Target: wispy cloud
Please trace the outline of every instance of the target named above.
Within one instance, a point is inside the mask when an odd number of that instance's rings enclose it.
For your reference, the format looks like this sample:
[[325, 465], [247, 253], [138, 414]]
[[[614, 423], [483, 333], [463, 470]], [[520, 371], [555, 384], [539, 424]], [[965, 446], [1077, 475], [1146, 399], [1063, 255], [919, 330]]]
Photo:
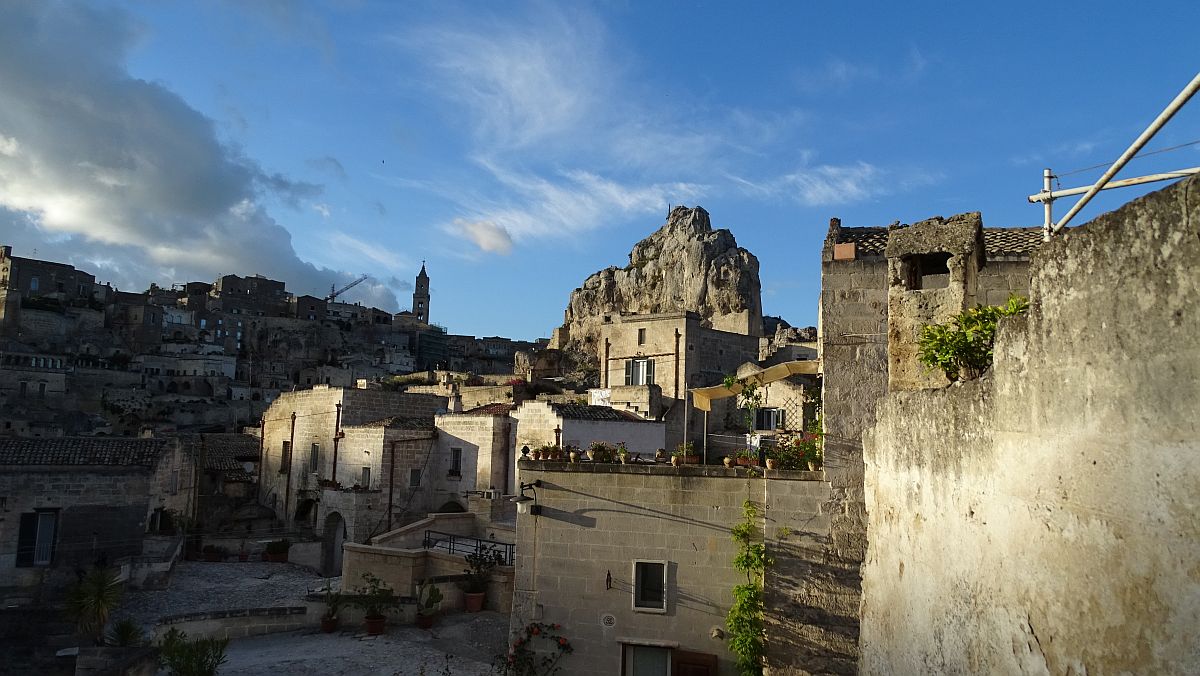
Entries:
[[320, 203], [316, 203], [312, 205], [313, 210], [319, 214], [325, 219], [329, 219], [331, 215], [331, 210], [328, 204]]
[[365, 259], [373, 262], [390, 272], [400, 271], [411, 267], [411, 262], [405, 257], [383, 246], [378, 242], [367, 242], [340, 231], [335, 231], [328, 237], [333, 255], [345, 263]]
[[1079, 139], [1061, 142], [1055, 144], [1047, 148], [1013, 156], [1009, 160], [1013, 166], [1043, 165], [1048, 162], [1055, 163], [1064, 160], [1075, 161], [1094, 156], [1096, 149], [1102, 146], [1103, 142], [1100, 138], [1094, 139]]
[[505, 228], [493, 222], [484, 220], [469, 221], [462, 219], [455, 219], [447, 229], [451, 233], [464, 237], [476, 245], [481, 251], [508, 255], [511, 251], [513, 242], [511, 236]]
[[753, 181], [730, 174], [729, 179], [745, 193], [757, 197], [786, 198], [808, 207], [829, 206], [857, 202], [896, 192], [909, 190], [934, 183], [941, 179], [938, 175], [917, 170], [906, 171], [901, 178], [873, 164], [861, 161], [853, 164], [805, 166], [791, 172], [763, 180]]

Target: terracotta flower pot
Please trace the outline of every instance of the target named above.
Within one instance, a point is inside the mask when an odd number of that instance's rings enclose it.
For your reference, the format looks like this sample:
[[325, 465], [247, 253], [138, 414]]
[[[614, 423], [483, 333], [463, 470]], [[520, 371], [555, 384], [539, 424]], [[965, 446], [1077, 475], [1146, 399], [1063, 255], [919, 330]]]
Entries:
[[364, 618], [364, 623], [367, 635], [380, 635], [384, 633], [386, 621], [386, 616], [377, 616], [375, 617], [368, 617]]
[[483, 608], [486, 597], [486, 593], [472, 593], [466, 592], [463, 594], [464, 600], [465, 611], [471, 613], [480, 612]]
[[735, 459], [729, 456], [725, 456], [723, 459], [723, 463], [725, 467], [730, 468], [735, 466]]
[[807, 462], [808, 471], [816, 471], [820, 468], [819, 467], [816, 463], [815, 463], [811, 461]]
[[700, 464], [701, 458], [700, 454], [690, 454], [684, 456], [684, 464]]
[[766, 461], [766, 468], [769, 470], [773, 470], [777, 469], [778, 461], [774, 458], [768, 458]]
[[683, 458], [680, 456], [672, 456], [671, 461], [672, 466], [679, 466], [683, 464]]
[[572, 463], [579, 463], [579, 452], [572, 451], [569, 455], [570, 461]]
[[320, 625], [322, 633], [332, 633], [338, 629], [338, 617], [322, 617], [320, 621]]

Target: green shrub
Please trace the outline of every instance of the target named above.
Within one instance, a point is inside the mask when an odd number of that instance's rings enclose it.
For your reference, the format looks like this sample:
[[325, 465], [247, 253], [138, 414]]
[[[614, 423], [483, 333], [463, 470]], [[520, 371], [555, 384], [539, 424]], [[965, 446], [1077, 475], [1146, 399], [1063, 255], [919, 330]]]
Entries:
[[209, 638], [205, 639], [187, 640], [187, 634], [173, 627], [164, 637], [161, 646], [160, 660], [171, 676], [215, 676], [220, 666], [227, 661], [225, 654], [229, 639]]
[[964, 311], [944, 324], [927, 325], [923, 327], [919, 341], [919, 361], [931, 369], [941, 369], [950, 381], [977, 379], [992, 365], [994, 340], [997, 323], [1000, 318], [1025, 314], [1028, 308], [1028, 299], [1020, 296], [1012, 296], [1004, 306], [979, 306]]
[[761, 676], [763, 672], [763, 662], [765, 654], [765, 608], [763, 592], [763, 584], [766, 568], [774, 564], [771, 557], [767, 555], [764, 542], [764, 534], [758, 523], [760, 514], [756, 505], [747, 499], [743, 504], [743, 521], [731, 528], [731, 535], [738, 547], [732, 566], [746, 575], [746, 582], [733, 587], [734, 602], [726, 617], [726, 625], [729, 632], [730, 651], [735, 654], [738, 671], [742, 676]]

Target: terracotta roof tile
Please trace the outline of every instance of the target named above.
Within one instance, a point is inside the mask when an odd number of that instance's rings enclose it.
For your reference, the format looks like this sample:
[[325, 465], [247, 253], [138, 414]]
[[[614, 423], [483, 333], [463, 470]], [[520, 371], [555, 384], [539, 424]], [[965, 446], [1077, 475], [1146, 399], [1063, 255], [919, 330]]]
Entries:
[[502, 403], [490, 403], [473, 408], [462, 412], [463, 415], [487, 415], [492, 416], [507, 415], [517, 408], [514, 404]]
[[86, 466], [133, 466], [153, 467], [169, 442], [163, 439], [108, 437], [62, 437], [58, 438], [0, 438], [0, 465], [21, 466], [53, 466], [57, 465]]
[[599, 406], [576, 404], [567, 404], [549, 403], [555, 412], [565, 419], [607, 421], [642, 422], [650, 422], [630, 412], [606, 406]]
[[[989, 257], [1012, 256], [1026, 257], [1042, 244], [1042, 228], [1033, 228], [983, 228], [983, 235], [986, 252]], [[843, 227], [840, 231], [837, 244], [855, 242], [857, 256], [884, 256], [888, 238], [888, 227]]]

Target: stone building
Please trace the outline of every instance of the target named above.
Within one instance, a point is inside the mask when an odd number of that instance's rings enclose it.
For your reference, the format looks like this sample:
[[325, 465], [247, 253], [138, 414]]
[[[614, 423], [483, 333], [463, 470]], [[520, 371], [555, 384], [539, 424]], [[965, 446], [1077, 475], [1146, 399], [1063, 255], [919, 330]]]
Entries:
[[430, 324], [430, 298], [429, 277], [426, 271], [424, 262], [422, 262], [422, 267], [415, 279], [412, 308], [411, 312], [418, 321], [425, 324]]
[[500, 497], [516, 493], [514, 482], [516, 455], [512, 448], [514, 420], [510, 416], [517, 406], [500, 403], [476, 407], [461, 413], [439, 414], [435, 420], [437, 436], [435, 453], [429, 464], [428, 473], [436, 497], [430, 503], [438, 513], [465, 509], [477, 515], [477, 531], [485, 532], [493, 521], [509, 520], [513, 517], [512, 504]]
[[[611, 390], [610, 400], [614, 406], [626, 402], [650, 401], [654, 395], [639, 393], [631, 388], [658, 387], [661, 393], [658, 410], [638, 411], [643, 416], [664, 421], [667, 426], [666, 446], [673, 447], [686, 439], [699, 439], [704, 433], [702, 418], [690, 417], [685, 433], [684, 422], [686, 417], [685, 394], [687, 389], [720, 384], [726, 375], [734, 373], [743, 363], [756, 361], [759, 350], [758, 336], [729, 332], [706, 327], [700, 315], [693, 312], [679, 312], [644, 315], [609, 315], [600, 328], [599, 354], [600, 362], [600, 390]], [[722, 416], [712, 416], [710, 426], [717, 426]]]
[[[846, 623], [824, 631], [823, 651], [850, 673], [859, 653], [857, 613], [832, 612], [837, 608], [857, 607], [861, 594], [861, 567], [866, 551], [867, 516], [864, 495], [863, 432], [874, 423], [878, 402], [887, 392], [889, 377], [888, 332], [915, 331], [917, 318], [936, 316], [921, 300], [897, 306], [896, 317], [890, 316], [890, 280], [904, 281], [904, 291], [932, 299], [948, 292], [962, 295], [948, 304], [961, 308], [968, 300], [1001, 303], [1012, 293], [1027, 294], [1029, 256], [1041, 244], [1041, 229], [983, 229], [979, 215], [966, 214], [950, 219], [957, 234], [953, 242], [945, 241], [939, 246], [920, 246], [912, 234], [947, 223], [941, 219], [911, 226], [849, 228], [832, 218], [822, 253], [819, 344], [823, 380], [824, 469], [834, 492], [830, 504], [829, 559], [825, 569], [826, 575], [813, 605]], [[971, 291], [943, 292], [953, 278]]]
[[[20, 314], [23, 307], [46, 309], [62, 311], [65, 307], [100, 307], [102, 299], [97, 299], [97, 286], [94, 276], [67, 264], [13, 256], [11, 246], [0, 246], [0, 334], [15, 334], [20, 321]], [[100, 295], [104, 295], [105, 290], [101, 288]]]
[[[947, 386], [911, 377], [889, 379], [884, 399], [874, 403], [877, 420], [863, 437], [868, 545], [862, 572], [862, 673], [1197, 673], [1200, 669], [1197, 633], [1200, 540], [1195, 506], [1200, 502], [1200, 274], [1200, 181], [1193, 177], [1129, 203], [1040, 246], [1021, 281], [1028, 284], [1031, 303], [1027, 315], [999, 322], [992, 368], [981, 377]], [[950, 285], [969, 284], [956, 293], [970, 296], [969, 276], [957, 277], [954, 251], [942, 236], [955, 236], [955, 218], [912, 231], [903, 248], [888, 244], [889, 267], [903, 269], [904, 255], [950, 252]], [[909, 276], [892, 276], [889, 292], [904, 313], [912, 312], [916, 294], [941, 293], [912, 288]], [[892, 355], [912, 355], [911, 333], [892, 330], [887, 347]], [[828, 393], [834, 377], [826, 371], [827, 420], [833, 421]], [[989, 297], [976, 286], [975, 297], [998, 302], [1006, 289]]]
[[387, 530], [427, 507], [426, 479], [419, 473], [414, 483], [411, 471], [424, 468], [434, 442], [433, 421], [435, 414], [446, 410], [446, 398], [429, 395], [319, 386], [310, 390], [283, 393], [267, 410], [262, 419], [263, 456], [258, 500], [288, 525], [310, 531], [327, 542], [324, 566], [328, 572], [340, 566], [342, 541], [362, 542], [372, 535]]
[[0, 437], [0, 503], [6, 518], [0, 518], [0, 591], [48, 584], [54, 588], [75, 580], [75, 567], [87, 567], [102, 559], [113, 566], [141, 554], [146, 531], [157, 526], [164, 514], [192, 514], [195, 503], [193, 463], [176, 442], [162, 439], [86, 438], [21, 439]]
[[[618, 674], [732, 676], [738, 672], [728, 645], [725, 618], [733, 600], [732, 588], [746, 579], [731, 563], [737, 551], [729, 530], [742, 520], [742, 502], [749, 500], [763, 509], [755, 524], [764, 531], [767, 554], [777, 560], [766, 577], [768, 673], [825, 673], [826, 665], [812, 656], [813, 645], [802, 624], [808, 618], [789, 615], [792, 607], [783, 600], [801, 601], [811, 593], [809, 577], [823, 565], [819, 542], [829, 523], [821, 508], [831, 491], [818, 472], [769, 472], [765, 479], [741, 469], [705, 466], [634, 465], [521, 461], [520, 477], [533, 508], [517, 517], [515, 584], [510, 629], [515, 634], [531, 621], [558, 624], [575, 649], [560, 662], [564, 672], [581, 676]], [[532, 649], [544, 648], [535, 640]]]

